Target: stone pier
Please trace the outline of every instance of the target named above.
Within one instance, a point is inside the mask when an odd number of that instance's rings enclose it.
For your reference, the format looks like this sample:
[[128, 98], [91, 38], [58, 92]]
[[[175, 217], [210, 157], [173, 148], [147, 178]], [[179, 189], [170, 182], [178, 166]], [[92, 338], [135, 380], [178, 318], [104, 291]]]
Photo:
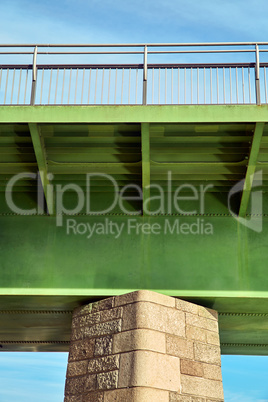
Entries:
[[220, 347], [218, 329], [217, 312], [182, 300], [149, 291], [138, 291], [110, 298], [78, 308], [73, 312], [72, 331], [65, 391], [65, 402], [171, 402], [175, 401], [192, 402], [223, 402]]

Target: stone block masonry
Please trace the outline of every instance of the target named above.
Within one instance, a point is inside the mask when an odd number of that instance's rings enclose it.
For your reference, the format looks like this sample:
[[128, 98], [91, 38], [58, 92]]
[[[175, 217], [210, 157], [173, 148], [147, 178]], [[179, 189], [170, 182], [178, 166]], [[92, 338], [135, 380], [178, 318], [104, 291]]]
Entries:
[[142, 290], [123, 295], [109, 298], [76, 309], [73, 314], [71, 339], [65, 390], [65, 402], [191, 402], [223, 402], [220, 348], [217, 312], [185, 301], [149, 291]]

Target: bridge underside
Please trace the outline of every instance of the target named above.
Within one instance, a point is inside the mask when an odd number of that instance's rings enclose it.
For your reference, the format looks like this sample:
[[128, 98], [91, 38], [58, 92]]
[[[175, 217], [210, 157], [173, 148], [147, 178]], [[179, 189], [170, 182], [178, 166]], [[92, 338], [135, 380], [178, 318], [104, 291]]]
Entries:
[[[55, 351], [68, 350], [72, 310], [77, 306], [108, 296], [117, 295], [138, 289], [150, 289], [216, 309], [219, 313], [219, 320], [222, 354], [268, 354], [268, 283], [266, 258], [268, 245], [268, 201], [267, 197], [268, 163], [268, 107], [251, 105], [207, 106], [8, 106], [0, 107], [0, 251], [0, 344], [3, 350], [38, 350]], [[249, 204], [256, 184], [258, 190], [262, 189], [262, 209], [257, 211]], [[8, 182], [18, 173], [24, 173], [14, 184], [12, 191], [6, 191]], [[236, 193], [228, 200], [228, 195], [235, 184], [245, 179]], [[255, 183], [249, 178], [258, 171], [262, 171], [262, 180]], [[51, 195], [52, 188], [56, 199], [63, 201], [56, 206]], [[240, 221], [233, 218], [229, 207], [240, 217]], [[42, 196], [37, 197], [38, 183], [42, 188]], [[89, 194], [86, 176], [91, 173]], [[71, 183], [77, 187], [67, 189], [63, 187]], [[37, 171], [41, 172], [41, 179], [34, 177]], [[48, 210], [42, 211], [42, 202]], [[136, 188], [144, 190], [141, 195]], [[82, 203], [76, 210], [79, 199]], [[116, 181], [117, 189], [111, 177]]]

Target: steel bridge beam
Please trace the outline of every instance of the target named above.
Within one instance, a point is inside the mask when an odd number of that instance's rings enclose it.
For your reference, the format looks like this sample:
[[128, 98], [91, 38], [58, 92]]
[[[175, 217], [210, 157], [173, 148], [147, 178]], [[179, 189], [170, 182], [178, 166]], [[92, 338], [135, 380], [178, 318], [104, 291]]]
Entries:
[[207, 105], [148, 105], [145, 107], [141, 105], [135, 106], [64, 106], [0, 106], [0, 123], [60, 123], [64, 124], [77, 123], [148, 123], [214, 123], [251, 123], [268, 122], [268, 105]]
[[46, 155], [44, 141], [42, 137], [40, 129], [38, 125], [34, 123], [30, 123], [28, 124], [32, 140], [34, 150], [36, 157], [39, 172], [41, 180], [46, 201], [49, 215], [52, 215], [54, 210], [53, 203], [53, 193], [50, 192], [50, 184], [47, 166]]
[[244, 183], [242, 195], [239, 212], [239, 217], [245, 217], [248, 207], [254, 176], [255, 171], [259, 152], [265, 123], [256, 123], [252, 143], [248, 164], [246, 175]]

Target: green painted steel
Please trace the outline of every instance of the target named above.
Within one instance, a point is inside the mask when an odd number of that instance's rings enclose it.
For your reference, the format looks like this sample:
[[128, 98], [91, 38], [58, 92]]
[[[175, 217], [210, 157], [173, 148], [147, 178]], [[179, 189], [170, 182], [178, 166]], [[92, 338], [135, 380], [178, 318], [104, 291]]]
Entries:
[[[245, 348], [242, 353], [267, 354], [268, 348], [257, 344], [265, 345], [267, 337], [267, 318], [261, 317], [255, 322], [252, 316], [242, 315], [250, 313], [264, 314], [268, 302], [266, 256], [268, 231], [267, 218], [265, 218], [263, 233], [259, 234], [243, 227], [230, 217], [210, 217], [203, 221], [213, 223], [213, 235], [176, 234], [168, 232], [164, 235], [136, 234], [134, 228], [129, 236], [125, 227], [121, 236], [117, 240], [111, 233], [105, 236], [99, 234], [88, 239], [85, 234], [67, 233], [67, 220], [75, 218], [66, 216], [62, 227], [56, 227], [55, 217], [10, 217], [1, 217], [0, 223], [5, 240], [1, 249], [1, 292], [2, 309], [9, 310], [33, 309], [38, 310], [50, 310], [51, 306], [58, 311], [70, 310], [75, 306], [93, 298], [121, 294], [135, 289], [146, 288], [174, 296], [181, 297], [217, 309], [222, 313], [241, 313], [238, 321], [233, 315], [220, 317], [221, 340], [224, 346], [221, 352], [236, 353], [238, 349], [231, 344], [239, 343], [239, 354], [243, 343], [252, 344], [251, 349]], [[138, 224], [147, 224], [174, 225], [178, 219], [183, 223], [196, 223], [197, 217], [157, 217], [128, 217]], [[109, 221], [120, 225], [128, 223], [123, 216], [98, 217], [75, 217], [77, 224], [100, 224]], [[54, 329], [55, 324], [52, 319], [49, 339], [65, 340], [69, 330], [67, 316], [65, 326]], [[29, 330], [29, 339], [43, 339], [42, 335], [37, 335]], [[9, 328], [4, 320], [5, 327], [1, 326], [0, 333], [6, 333]], [[23, 328], [18, 328], [16, 339], [23, 335]], [[13, 297], [12, 309], [6, 296]]]
[[48, 211], [50, 215], [53, 214], [54, 207], [53, 206], [53, 199], [48, 189], [50, 188], [49, 185], [48, 173], [47, 168], [46, 153], [44, 144], [44, 140], [41, 135], [38, 125], [34, 123], [30, 123], [29, 128], [36, 157], [36, 160], [38, 165], [38, 169], [41, 179], [46, 200]]
[[141, 142], [142, 150], [142, 184], [143, 204], [143, 215], [146, 215], [146, 208], [149, 212], [150, 210], [150, 155], [150, 127], [148, 123], [142, 123], [141, 126], [141, 136], [142, 144]]
[[244, 217], [246, 216], [250, 196], [257, 162], [261, 143], [263, 132], [265, 127], [264, 123], [257, 123], [254, 132], [251, 149], [244, 185], [239, 212], [239, 216]]
[[0, 122], [5, 123], [88, 123], [174, 123], [232, 123], [267, 122], [268, 110], [268, 105], [186, 105], [147, 105], [146, 107], [137, 105], [138, 106], [33, 106], [0, 106]]
[[[1, 243], [0, 298], [1, 302], [0, 339], [5, 350], [65, 350], [70, 332], [70, 313], [75, 306], [99, 298], [144, 288], [187, 299], [218, 310], [223, 353], [243, 353], [268, 354], [267, 336], [268, 282], [266, 261], [268, 238], [268, 107], [252, 105], [236, 106], [72, 106], [0, 107], [0, 211]], [[260, 168], [263, 172], [263, 193], [262, 230], [258, 232], [244, 226], [233, 217], [228, 204], [228, 192], [240, 180], [246, 179]], [[5, 192], [7, 184], [15, 173], [37, 174], [37, 169], [53, 175], [52, 180], [42, 182], [46, 196], [48, 186], [53, 186], [56, 205], [59, 198], [64, 201], [65, 211], [56, 211], [55, 216], [48, 216], [45, 210], [38, 210], [37, 181], [25, 175], [14, 184], [12, 199], [19, 208], [26, 210], [23, 216], [10, 209]], [[243, 194], [239, 193], [231, 200], [232, 211], [238, 211], [253, 224], [259, 225], [261, 217], [249, 214], [251, 203], [248, 186]], [[73, 212], [78, 198], [87, 188], [86, 173], [95, 174], [91, 180], [90, 213], [85, 202], [79, 211]], [[96, 175], [102, 172], [113, 177], [118, 186], [118, 201], [108, 213], [99, 212], [113, 203], [115, 191], [112, 181]], [[132, 188], [120, 194], [125, 185], [138, 185], [143, 191], [142, 197]], [[70, 182], [79, 187], [78, 192], [63, 190]], [[159, 206], [158, 185], [162, 188], [163, 211]], [[146, 215], [144, 205], [148, 203], [153, 216]], [[43, 324], [47, 330], [40, 331], [44, 314], [48, 314]], [[193, 191], [184, 184], [193, 186], [198, 190]], [[181, 209], [175, 207], [178, 198]], [[182, 186], [180, 193], [176, 193], [178, 186]], [[204, 195], [201, 190], [209, 185]], [[116, 226], [122, 230], [119, 235]], [[33, 216], [30, 210], [35, 208]]]

